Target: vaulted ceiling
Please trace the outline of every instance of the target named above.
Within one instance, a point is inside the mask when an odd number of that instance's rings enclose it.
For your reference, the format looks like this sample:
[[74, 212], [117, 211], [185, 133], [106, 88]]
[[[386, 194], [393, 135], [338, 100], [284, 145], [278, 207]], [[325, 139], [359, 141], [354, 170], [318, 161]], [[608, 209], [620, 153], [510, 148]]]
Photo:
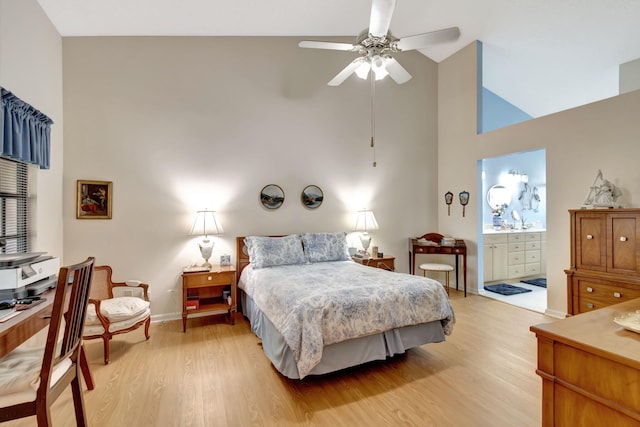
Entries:
[[[588, 103], [618, 94], [618, 68], [620, 64], [640, 58], [640, 0], [398, 0], [389, 30], [398, 38], [454, 26], [460, 27], [461, 37], [457, 42], [436, 45], [419, 51], [436, 62], [440, 62], [475, 40], [482, 41], [484, 49], [484, 86], [531, 115], [537, 117]], [[37, 0], [62, 36], [185, 35], [210, 36], [292, 36], [311, 40], [334, 36], [355, 36], [368, 26], [371, 0], [43, 0]], [[345, 64], [336, 64], [337, 71]]]

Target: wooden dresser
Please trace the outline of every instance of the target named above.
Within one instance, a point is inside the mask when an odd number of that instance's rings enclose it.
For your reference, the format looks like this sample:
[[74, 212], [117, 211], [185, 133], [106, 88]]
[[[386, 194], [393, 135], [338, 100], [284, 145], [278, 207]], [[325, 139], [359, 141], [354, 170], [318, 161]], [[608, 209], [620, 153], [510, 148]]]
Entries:
[[542, 426], [569, 427], [640, 426], [640, 339], [640, 334], [624, 329], [612, 321], [615, 317], [640, 309], [640, 298], [554, 322], [532, 326], [530, 330], [536, 334], [538, 342], [538, 361], [536, 373], [542, 378]]
[[571, 267], [567, 270], [568, 314], [582, 313], [640, 297], [640, 209], [599, 209], [597, 210], [570, 210], [571, 244]]

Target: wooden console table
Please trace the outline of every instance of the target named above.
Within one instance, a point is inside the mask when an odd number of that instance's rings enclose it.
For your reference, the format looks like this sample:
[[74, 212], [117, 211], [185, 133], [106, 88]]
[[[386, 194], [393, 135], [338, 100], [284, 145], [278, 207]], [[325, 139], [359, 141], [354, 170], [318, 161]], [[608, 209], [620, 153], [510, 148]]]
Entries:
[[455, 245], [439, 245], [439, 239], [437, 243], [430, 239], [429, 236], [440, 236], [441, 239], [443, 236], [436, 233], [428, 233], [421, 237], [431, 241], [435, 244], [431, 245], [422, 245], [418, 243], [418, 238], [409, 238], [409, 246], [410, 252], [409, 263], [411, 274], [415, 274], [415, 270], [416, 266], [415, 259], [416, 254], [424, 254], [451, 255], [455, 256], [456, 286], [457, 291], [459, 287], [459, 256], [462, 256], [463, 260], [463, 277], [464, 295], [466, 298], [467, 292], [467, 251], [465, 241], [461, 239], [456, 239]]
[[612, 321], [615, 317], [640, 309], [640, 298], [550, 323], [532, 326], [530, 330], [536, 334], [538, 342], [538, 364], [536, 372], [542, 379], [542, 426], [582, 426], [640, 426], [640, 398], [638, 392], [640, 385], [640, 334], [624, 329]]

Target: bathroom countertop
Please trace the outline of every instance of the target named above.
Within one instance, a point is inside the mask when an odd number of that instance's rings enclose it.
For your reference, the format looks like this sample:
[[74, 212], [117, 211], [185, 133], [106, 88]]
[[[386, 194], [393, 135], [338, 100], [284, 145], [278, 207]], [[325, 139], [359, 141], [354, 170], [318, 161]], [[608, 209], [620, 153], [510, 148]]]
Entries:
[[546, 232], [546, 228], [529, 228], [527, 229], [506, 229], [502, 230], [486, 229], [483, 230], [483, 234], [503, 234], [522, 233], [545, 232]]

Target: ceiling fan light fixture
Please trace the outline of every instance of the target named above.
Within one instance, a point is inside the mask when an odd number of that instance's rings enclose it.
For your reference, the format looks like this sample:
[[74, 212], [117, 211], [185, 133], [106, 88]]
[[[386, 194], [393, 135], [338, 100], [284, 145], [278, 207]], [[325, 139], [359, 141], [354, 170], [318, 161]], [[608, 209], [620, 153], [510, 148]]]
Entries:
[[371, 67], [368, 61], [367, 60], [363, 60], [361, 64], [356, 68], [355, 72], [358, 77], [364, 80], [366, 80], [369, 74]]
[[372, 64], [371, 66], [375, 74], [375, 80], [381, 80], [385, 78], [389, 74], [385, 66], [385, 58], [378, 55], [372, 58]]

